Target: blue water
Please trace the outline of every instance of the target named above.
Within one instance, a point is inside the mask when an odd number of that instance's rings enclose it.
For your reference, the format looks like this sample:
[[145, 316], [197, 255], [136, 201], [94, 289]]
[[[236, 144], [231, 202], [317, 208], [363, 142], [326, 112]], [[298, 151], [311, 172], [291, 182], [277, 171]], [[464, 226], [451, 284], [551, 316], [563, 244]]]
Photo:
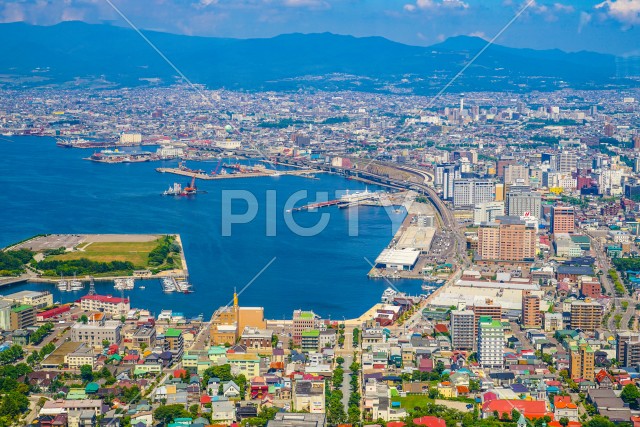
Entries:
[[[316, 192], [327, 192], [332, 199], [338, 190], [361, 190], [365, 184], [321, 173], [319, 181], [290, 176], [202, 181], [197, 186], [208, 193], [189, 198], [164, 197], [159, 194], [175, 181], [184, 182], [187, 178], [157, 173], [154, 169], [161, 166], [174, 167], [176, 162], [107, 165], [81, 160], [92, 151], [57, 148], [53, 138], [23, 137], [2, 137], [0, 144], [0, 247], [40, 233], [176, 233], [181, 235], [191, 280], [196, 290], [193, 294], [163, 294], [157, 281], [144, 281], [145, 288], [127, 292], [133, 305], [157, 313], [162, 309], [172, 309], [192, 317], [202, 313], [208, 317], [216, 308], [229, 302], [234, 288], [241, 290], [275, 257], [275, 261], [240, 294], [240, 304], [246, 306], [264, 306], [268, 318], [290, 318], [293, 309], [312, 309], [322, 316], [338, 319], [358, 316], [376, 302], [388, 284], [383, 279], [371, 280], [367, 276], [370, 267], [365, 257], [372, 262], [389, 242], [404, 216], [378, 207], [358, 207], [358, 237], [349, 236], [348, 209], [328, 208], [313, 212], [286, 213], [284, 207], [288, 197], [300, 190], [308, 190], [313, 202]], [[258, 213], [253, 221], [233, 226], [231, 236], [222, 236], [222, 194], [223, 190], [247, 190], [256, 196]], [[297, 235], [286, 226], [285, 215], [292, 216], [299, 224], [307, 226], [315, 224], [323, 213], [330, 213], [328, 225], [317, 235], [308, 237]], [[30, 289], [47, 289], [52, 291], [56, 300], [64, 302], [77, 299], [82, 293], [59, 293], [53, 285], [28, 283], [1, 289], [1, 293]], [[420, 294], [419, 281], [397, 280], [393, 284], [405, 292]], [[215, 162], [189, 162], [188, 166], [209, 171], [215, 168]], [[267, 190], [276, 190], [275, 208], [267, 209]], [[112, 284], [96, 283], [98, 293], [113, 294]], [[235, 201], [232, 213], [241, 213], [247, 209], [247, 202]], [[267, 235], [267, 224], [276, 226], [276, 236]]]

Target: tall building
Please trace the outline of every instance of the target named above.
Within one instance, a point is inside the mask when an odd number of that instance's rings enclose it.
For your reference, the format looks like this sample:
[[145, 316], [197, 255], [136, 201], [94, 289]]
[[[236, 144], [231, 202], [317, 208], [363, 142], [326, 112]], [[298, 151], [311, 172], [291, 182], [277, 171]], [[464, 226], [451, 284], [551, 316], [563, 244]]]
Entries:
[[474, 314], [474, 336], [477, 337], [478, 335], [480, 318], [484, 317], [488, 317], [501, 322], [502, 316], [502, 308], [500, 304], [495, 304], [493, 300], [489, 299], [486, 299], [484, 304], [477, 304], [471, 307]]
[[557, 168], [556, 166], [557, 171], [562, 172], [568, 173], [575, 172], [577, 167], [577, 153], [574, 151], [562, 150], [557, 158]]
[[571, 303], [571, 329], [580, 329], [587, 332], [595, 331], [600, 325], [603, 314], [603, 309], [602, 305], [594, 301], [587, 299], [583, 301], [575, 301]]
[[294, 310], [293, 315], [293, 334], [292, 338], [295, 345], [302, 345], [302, 336], [303, 332], [311, 331], [318, 328], [318, 316], [312, 311]]
[[635, 150], [640, 150], [640, 135], [635, 135], [633, 138], [633, 146]]
[[551, 231], [553, 234], [560, 233], [573, 233], [575, 229], [575, 211], [574, 207], [570, 206], [553, 206], [551, 209]]
[[234, 292], [233, 302], [233, 306], [224, 306], [219, 308], [212, 316], [209, 334], [210, 334], [210, 345], [235, 344], [239, 339], [246, 326], [261, 329], [266, 329], [266, 322], [264, 318], [264, 307], [240, 307], [237, 294]]
[[435, 176], [435, 186], [441, 186], [443, 190], [443, 200], [453, 200], [454, 184], [454, 180], [460, 177], [460, 172], [458, 167], [453, 163], [445, 163], [436, 165]]
[[71, 341], [76, 342], [81, 342], [93, 346], [102, 346], [102, 342], [105, 340], [112, 344], [119, 344], [121, 339], [122, 322], [111, 319], [110, 321], [100, 322], [92, 322], [85, 324], [79, 322], [74, 324], [71, 329]]
[[619, 363], [619, 366], [624, 367], [630, 367], [640, 365], [640, 335], [638, 332], [626, 331], [621, 331], [616, 334], [616, 340], [617, 344], [616, 353], [616, 358]]
[[583, 379], [589, 381], [594, 381], [595, 354], [593, 350], [583, 338], [577, 344], [570, 347], [570, 376], [572, 380]]
[[536, 230], [531, 224], [524, 221], [517, 217], [506, 216], [498, 218], [496, 222], [481, 224], [478, 230], [478, 255], [480, 259], [485, 260], [516, 261], [533, 261], [536, 253]]
[[475, 333], [475, 313], [471, 310], [453, 310], [450, 314], [450, 327], [452, 346], [453, 350], [459, 350], [463, 349], [470, 350], [474, 349]]
[[11, 309], [10, 318], [10, 326], [11, 330], [24, 329], [35, 324], [36, 320], [35, 314], [36, 314], [35, 308], [32, 306], [23, 304], [21, 305], [15, 306]]
[[502, 323], [487, 316], [482, 316], [479, 321], [478, 346], [478, 360], [481, 366], [485, 368], [502, 368], [504, 355], [503, 351], [505, 338], [504, 331]]
[[515, 191], [512, 189], [507, 193], [506, 200], [506, 214], [510, 216], [525, 216], [527, 211], [531, 217], [541, 218], [541, 194], [536, 192], [526, 191]]
[[500, 177], [504, 177], [505, 169], [508, 166], [516, 163], [515, 159], [511, 156], [504, 156], [496, 162], [497, 176]]
[[458, 208], [471, 208], [480, 203], [484, 203], [494, 201], [495, 197], [495, 184], [489, 180], [463, 179], [456, 179], [454, 182], [454, 190], [453, 198], [454, 206]]
[[478, 225], [484, 222], [495, 222], [498, 217], [504, 216], [505, 212], [505, 206], [503, 202], [493, 201], [495, 202], [488, 202], [476, 204], [474, 208], [473, 219], [474, 217], [474, 225]]
[[504, 172], [504, 181], [505, 185], [517, 183], [522, 183], [525, 185], [529, 185], [529, 168], [523, 165], [515, 164], [510, 164], [505, 167]]
[[540, 328], [542, 325], [542, 314], [540, 311], [540, 300], [539, 296], [533, 295], [528, 291], [523, 291], [522, 300], [522, 325], [526, 328]]

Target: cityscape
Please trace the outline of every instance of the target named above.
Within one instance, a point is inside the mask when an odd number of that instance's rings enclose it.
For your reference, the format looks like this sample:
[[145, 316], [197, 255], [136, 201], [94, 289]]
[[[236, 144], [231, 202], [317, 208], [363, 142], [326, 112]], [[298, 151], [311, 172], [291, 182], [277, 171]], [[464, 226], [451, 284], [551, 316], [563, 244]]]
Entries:
[[[226, 39], [214, 34], [176, 30], [152, 12], [155, 26], [139, 30], [130, 19], [148, 19], [106, 0], [105, 7], [127, 24], [94, 23], [88, 8], [75, 22], [41, 24], [28, 0], [19, 6], [22, 13], [0, 25], [0, 33], [15, 36], [0, 68], [0, 216], [0, 426], [46, 427], [322, 427], [347, 426], [412, 427], [640, 427], [640, 69], [635, 35], [640, 5], [636, 0], [609, 0], [583, 10], [580, 3], [525, 2], [496, 37], [452, 35], [438, 44], [405, 45], [389, 39], [380, 67], [356, 65], [379, 41], [354, 36], [318, 44], [327, 34], [270, 35], [257, 18], [255, 34]], [[611, 51], [598, 44], [592, 53], [578, 40], [557, 40], [556, 53], [496, 39], [504, 32], [537, 14], [550, 24], [549, 9], [561, 14], [588, 13], [581, 25], [603, 26], [606, 18], [627, 16], [623, 29], [609, 28]], [[181, 67], [194, 48], [220, 53], [239, 44], [265, 66], [243, 64], [223, 73], [200, 57]], [[430, 12], [446, 21], [446, 14], [471, 14], [486, 20], [477, 3], [448, 0], [404, 4], [402, 13]], [[299, 59], [284, 72], [254, 46], [282, 46], [295, 38]], [[113, 52], [95, 63], [97, 56], [74, 60], [67, 32], [95, 45], [96, 52]], [[339, 14], [336, 2], [281, 2], [306, 14]], [[196, 8], [251, 7], [266, 11], [278, 4], [202, 2]], [[137, 39], [151, 49], [132, 60], [128, 40]], [[122, 35], [111, 43], [91, 38], [101, 32]], [[632, 54], [621, 54], [619, 30], [625, 33]], [[315, 69], [306, 62], [338, 48]], [[429, 67], [416, 69], [416, 49]], [[154, 60], [166, 69], [153, 72]], [[36, 45], [42, 57], [30, 58]]]

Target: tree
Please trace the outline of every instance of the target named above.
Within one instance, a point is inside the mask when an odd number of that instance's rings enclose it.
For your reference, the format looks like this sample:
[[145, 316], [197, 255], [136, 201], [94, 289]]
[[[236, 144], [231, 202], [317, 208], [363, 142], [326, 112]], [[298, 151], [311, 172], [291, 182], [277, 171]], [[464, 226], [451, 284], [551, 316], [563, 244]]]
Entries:
[[2, 402], [0, 405], [0, 417], [8, 417], [13, 418], [17, 416], [26, 411], [29, 406], [29, 401], [26, 395], [21, 393], [17, 391], [10, 391], [2, 397]]
[[80, 368], [80, 374], [83, 381], [89, 382], [93, 380], [93, 374], [92, 367], [89, 365], [82, 365]]
[[582, 426], [586, 427], [615, 427], [615, 424], [612, 422], [607, 418], [598, 415], [594, 416]]
[[568, 425], [569, 421], [570, 420], [566, 417], [562, 417], [559, 419], [559, 423], [564, 427], [566, 427]]
[[640, 391], [636, 385], [630, 383], [625, 386], [620, 396], [625, 403], [628, 403], [631, 409], [638, 409], [638, 403], [637, 401], [640, 396]]
[[88, 318], [86, 314], [84, 314], [80, 316], [79, 321], [84, 324], [87, 324], [88, 322]]
[[189, 417], [190, 413], [185, 410], [183, 405], [179, 404], [174, 404], [170, 405], [162, 405], [157, 408], [154, 412], [154, 418], [158, 421], [166, 425], [171, 422], [176, 418]]
[[342, 365], [343, 364], [345, 360], [342, 356], [338, 356], [336, 359], [336, 362], [338, 365]]
[[192, 418], [196, 418], [198, 415], [199, 410], [199, 406], [198, 404], [194, 404], [189, 407], [189, 411], [192, 417]]
[[105, 339], [103, 341], [102, 339], [102, 344], [103, 348], [105, 348], [109, 346], [110, 342], [109, 340]]
[[271, 344], [273, 348], [276, 348], [279, 341], [278, 335], [274, 333], [271, 338]]

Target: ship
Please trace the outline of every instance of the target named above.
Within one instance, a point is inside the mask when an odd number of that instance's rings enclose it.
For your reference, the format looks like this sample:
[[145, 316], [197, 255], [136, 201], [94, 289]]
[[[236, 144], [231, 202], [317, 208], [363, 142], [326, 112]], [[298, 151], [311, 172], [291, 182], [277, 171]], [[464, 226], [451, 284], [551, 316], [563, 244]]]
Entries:
[[114, 280], [114, 289], [117, 290], [130, 290], [134, 289], [135, 285], [135, 280], [132, 278], [118, 278]]
[[194, 175], [190, 183], [185, 185], [184, 187], [179, 183], [175, 183], [162, 193], [165, 196], [189, 196], [194, 195], [198, 193], [203, 193], [205, 192], [197, 189], [196, 182], [196, 176]]
[[162, 279], [162, 282], [163, 292], [168, 293], [172, 293], [176, 291], [177, 291], [177, 286], [176, 281], [174, 277], [167, 277]]

